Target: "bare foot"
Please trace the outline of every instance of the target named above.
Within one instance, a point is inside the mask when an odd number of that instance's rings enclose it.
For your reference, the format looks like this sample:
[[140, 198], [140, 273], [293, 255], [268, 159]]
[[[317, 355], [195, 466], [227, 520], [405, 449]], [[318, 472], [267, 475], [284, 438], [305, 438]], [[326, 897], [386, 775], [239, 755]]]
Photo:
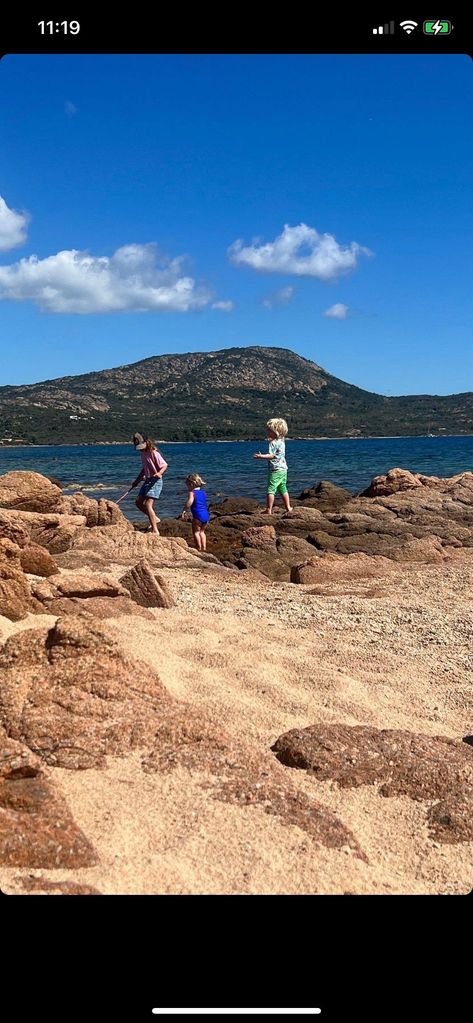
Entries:
[[158, 530], [153, 530], [155, 529], [151, 530], [151, 534], [156, 536], [160, 536], [160, 534]]
[[266, 509], [261, 512], [262, 515], [270, 515], [273, 513], [267, 509]]

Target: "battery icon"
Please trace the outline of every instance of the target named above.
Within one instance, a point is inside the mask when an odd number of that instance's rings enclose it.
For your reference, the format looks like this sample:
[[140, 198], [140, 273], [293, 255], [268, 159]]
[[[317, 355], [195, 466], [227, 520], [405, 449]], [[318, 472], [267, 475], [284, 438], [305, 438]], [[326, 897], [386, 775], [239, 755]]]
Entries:
[[436, 20], [438, 21], [425, 21], [423, 25], [423, 30], [424, 34], [436, 35], [445, 34], [451, 34], [452, 26], [451, 22], [446, 20], [442, 21]]

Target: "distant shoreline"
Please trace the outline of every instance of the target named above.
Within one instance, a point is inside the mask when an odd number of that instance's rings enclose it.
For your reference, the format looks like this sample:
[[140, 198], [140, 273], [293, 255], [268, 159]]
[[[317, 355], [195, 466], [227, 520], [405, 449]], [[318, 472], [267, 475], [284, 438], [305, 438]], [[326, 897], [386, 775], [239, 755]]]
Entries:
[[[289, 437], [287, 442], [296, 441], [357, 441], [378, 440], [399, 439], [403, 440], [456, 438], [473, 437], [473, 433], [451, 434], [444, 433], [436, 435], [425, 434], [403, 435], [380, 435], [351, 437], [347, 436], [333, 437], [321, 436], [299, 437]], [[14, 450], [33, 449], [47, 447], [97, 447], [128, 446], [132, 448], [131, 442], [125, 441], [103, 441], [99, 442], [71, 442], [36, 444], [11, 443], [5, 444], [0, 441], [0, 453], [4, 450]], [[156, 445], [222, 444], [247, 443], [264, 443], [265, 438], [257, 437], [253, 438], [238, 438], [233, 440], [219, 439], [208, 439], [197, 441], [169, 441], [159, 439], [155, 441]]]

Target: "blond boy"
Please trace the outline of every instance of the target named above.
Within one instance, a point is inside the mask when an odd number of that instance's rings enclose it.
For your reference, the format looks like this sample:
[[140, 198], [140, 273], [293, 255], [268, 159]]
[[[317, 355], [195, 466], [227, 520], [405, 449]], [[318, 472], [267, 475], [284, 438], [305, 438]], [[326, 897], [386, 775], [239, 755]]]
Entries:
[[271, 515], [275, 499], [276, 493], [280, 493], [285, 507], [288, 512], [292, 512], [287, 486], [287, 464], [285, 456], [285, 438], [288, 432], [287, 422], [281, 418], [272, 418], [266, 424], [269, 443], [269, 454], [256, 453], [253, 457], [257, 459], [267, 460], [269, 469], [266, 506], [265, 514]]

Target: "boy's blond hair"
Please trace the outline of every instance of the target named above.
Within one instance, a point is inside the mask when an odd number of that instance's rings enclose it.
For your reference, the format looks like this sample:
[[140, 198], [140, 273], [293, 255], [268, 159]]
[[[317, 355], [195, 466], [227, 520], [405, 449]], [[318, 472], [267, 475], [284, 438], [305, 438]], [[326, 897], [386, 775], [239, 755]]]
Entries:
[[186, 478], [186, 483], [193, 487], [200, 487], [205, 485], [205, 481], [197, 474], [189, 474]]
[[267, 421], [266, 425], [271, 431], [275, 433], [277, 437], [285, 437], [288, 432], [288, 427], [287, 423], [284, 419], [280, 418], [273, 418]]

